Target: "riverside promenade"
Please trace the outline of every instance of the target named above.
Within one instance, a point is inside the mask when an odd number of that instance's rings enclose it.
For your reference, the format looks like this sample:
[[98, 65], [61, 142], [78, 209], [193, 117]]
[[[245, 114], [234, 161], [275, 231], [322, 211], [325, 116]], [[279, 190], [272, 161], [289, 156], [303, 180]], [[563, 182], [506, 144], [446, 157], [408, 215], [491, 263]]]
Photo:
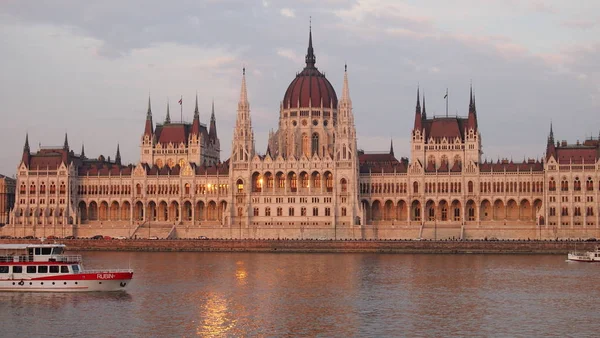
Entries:
[[[65, 244], [70, 251], [138, 251], [177, 252], [288, 252], [311, 253], [413, 253], [436, 254], [565, 254], [570, 251], [576, 250], [592, 250], [600, 243], [583, 241], [494, 240], [493, 241], [479, 240], [468, 241], [450, 240], [433, 241], [429, 240], [420, 241], [416, 240], [294, 240], [280, 239], [248, 240], [226, 239], [181, 239], [167, 240], [127, 239], [123, 240], [111, 239], [94, 240], [90, 239], [46, 239], [46, 243], [55, 242]], [[40, 240], [22, 239], [1, 239], [0, 244], [17, 243], [40, 243]]]

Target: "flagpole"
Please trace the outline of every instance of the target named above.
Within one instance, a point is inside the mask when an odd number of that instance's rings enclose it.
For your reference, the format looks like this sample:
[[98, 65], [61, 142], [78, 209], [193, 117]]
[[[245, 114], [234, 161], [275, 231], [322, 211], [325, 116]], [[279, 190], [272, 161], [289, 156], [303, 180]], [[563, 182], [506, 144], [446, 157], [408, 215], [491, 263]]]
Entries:
[[182, 96], [181, 94], [180, 103], [180, 119], [181, 123], [183, 123], [182, 112]]
[[449, 100], [448, 95], [448, 88], [447, 88], [445, 97], [446, 99], [446, 117], [448, 117], [448, 98]]

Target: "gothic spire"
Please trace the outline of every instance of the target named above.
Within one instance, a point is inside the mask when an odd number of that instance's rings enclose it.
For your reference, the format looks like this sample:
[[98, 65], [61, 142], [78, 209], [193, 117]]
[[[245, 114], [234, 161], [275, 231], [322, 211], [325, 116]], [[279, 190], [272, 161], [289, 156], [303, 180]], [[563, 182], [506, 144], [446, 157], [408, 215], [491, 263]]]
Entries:
[[550, 127], [550, 131], [548, 139], [548, 143], [550, 143], [554, 144], [554, 143], [553, 126], [551, 121]]
[[24, 152], [30, 153], [30, 148], [28, 138], [28, 133], [26, 133], [26, 137], [25, 144], [23, 149], [23, 153]]
[[423, 103], [422, 108], [422, 119], [425, 120], [427, 119], [426, 112], [425, 95], [425, 91], [423, 94], [423, 100], [422, 98]]
[[199, 115], [198, 100], [198, 96], [196, 92], [195, 104], [194, 117], [194, 119], [198, 117], [199, 119]]
[[470, 97], [469, 108], [469, 112], [473, 111], [474, 109], [474, 102], [473, 98], [472, 83], [470, 86]]
[[348, 78], [347, 71], [347, 64], [345, 64], [344, 67], [344, 72], [343, 89], [342, 94], [341, 101], [349, 103], [351, 103], [349, 92]]
[[85, 154], [84, 145], [82, 142], [81, 152], [80, 156], [83, 160], [85, 158]]
[[243, 69], [243, 74], [241, 87], [240, 98], [238, 105], [238, 109], [245, 109], [249, 106], [248, 99], [246, 86], [245, 71], [245, 66]]
[[153, 119], [152, 118], [151, 105], [151, 101], [150, 96], [149, 94], [148, 101], [147, 118], [149, 120]]
[[419, 92], [420, 88], [418, 86], [417, 91], [417, 95], [416, 108], [416, 112], [421, 113], [420, 96]]
[[170, 117], [170, 113], [169, 102], [167, 104], [167, 112], [165, 120], [165, 124], [169, 124], [171, 121]]
[[210, 121], [209, 132], [209, 138], [216, 140], [217, 138], [216, 121], [214, 107], [214, 100], [213, 98], [212, 105], [212, 109]]
[[118, 143], [117, 148], [115, 159], [115, 164], [120, 165], [121, 165], [121, 161], [120, 148]]
[[391, 139], [390, 142], [390, 155], [394, 156], [393, 143], [393, 139]]
[[312, 41], [312, 28], [310, 23], [309, 25], [309, 42], [307, 52], [307, 54], [305, 58], [307, 68], [314, 68], [316, 62], [316, 58], [314, 54], [313, 46]]
[[68, 141], [67, 133], [65, 131], [65, 137], [64, 142], [63, 149], [67, 149], [69, 148]]
[[417, 89], [417, 99], [415, 113], [414, 126], [414, 130], [417, 131], [417, 130], [421, 131], [422, 129], [422, 119], [420, 102], [419, 87]]

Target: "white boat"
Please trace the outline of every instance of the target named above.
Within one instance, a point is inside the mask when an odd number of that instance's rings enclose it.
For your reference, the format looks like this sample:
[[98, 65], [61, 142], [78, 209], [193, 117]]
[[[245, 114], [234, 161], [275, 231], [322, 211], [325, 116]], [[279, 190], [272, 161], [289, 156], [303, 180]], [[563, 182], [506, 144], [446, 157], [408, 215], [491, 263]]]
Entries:
[[573, 251], [568, 253], [568, 260], [570, 261], [587, 262], [600, 262], [600, 247], [596, 247], [594, 251]]
[[124, 291], [131, 281], [133, 274], [133, 269], [85, 270], [82, 264], [82, 257], [78, 255], [64, 255], [65, 245], [61, 244], [0, 244], [0, 291], [47, 292], [77, 292], [100, 291]]

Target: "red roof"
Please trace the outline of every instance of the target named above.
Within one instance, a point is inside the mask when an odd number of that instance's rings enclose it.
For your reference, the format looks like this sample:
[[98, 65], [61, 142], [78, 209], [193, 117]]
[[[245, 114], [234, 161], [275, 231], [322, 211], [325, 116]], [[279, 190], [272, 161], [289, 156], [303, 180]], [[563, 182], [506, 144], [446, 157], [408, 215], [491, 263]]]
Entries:
[[598, 158], [598, 152], [597, 148], [593, 147], [581, 146], [570, 146], [566, 148], [560, 148], [556, 149], [556, 154], [558, 163], [563, 164], [567, 164], [571, 163], [576, 164], [594, 164]]
[[283, 101], [284, 108], [308, 108], [310, 102], [313, 107], [320, 107], [322, 102], [324, 108], [337, 108], [337, 96], [333, 87], [323, 74], [313, 67], [306, 67], [291, 83], [285, 93]]
[[448, 139], [453, 139], [457, 137], [462, 140], [464, 138], [463, 135], [464, 128], [467, 124], [469, 120], [456, 117], [443, 117], [441, 118], [435, 118], [426, 120], [424, 125], [426, 132], [426, 140], [431, 137], [435, 139], [447, 138]]

